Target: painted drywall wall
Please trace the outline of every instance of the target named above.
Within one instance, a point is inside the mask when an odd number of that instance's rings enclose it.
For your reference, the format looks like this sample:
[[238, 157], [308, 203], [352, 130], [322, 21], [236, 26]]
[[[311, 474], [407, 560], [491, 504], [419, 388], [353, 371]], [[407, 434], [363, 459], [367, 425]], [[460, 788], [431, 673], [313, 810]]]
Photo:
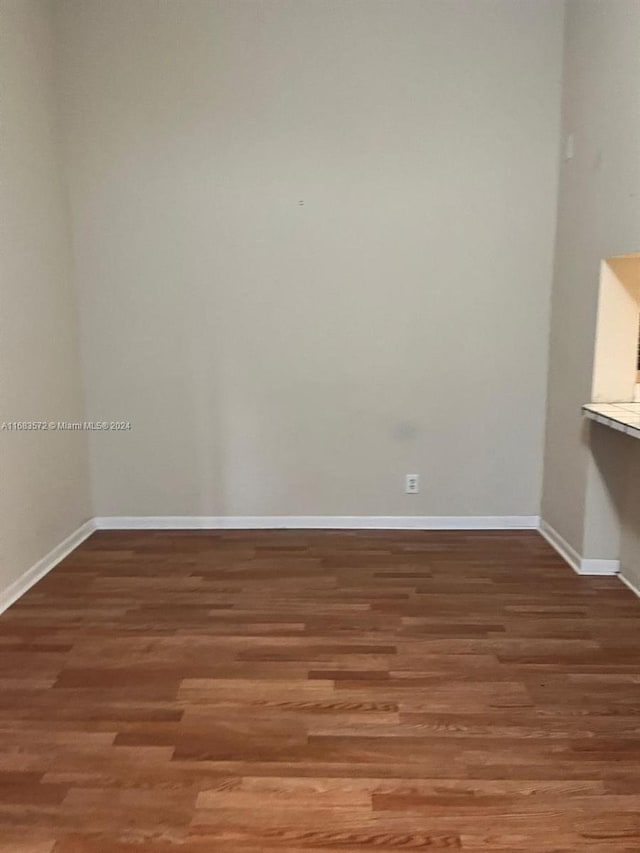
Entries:
[[[563, 5], [553, 0], [349, 0], [187, 0], [60, 0], [59, 30], [67, 151], [90, 418], [131, 421], [132, 430], [91, 436], [91, 460], [97, 515], [414, 515], [537, 515], [540, 498], [550, 290], [557, 182]], [[404, 495], [404, 474], [418, 472], [423, 480], [419, 496]]]
[[620, 574], [629, 581], [636, 590], [640, 592], [640, 441], [628, 438], [626, 442], [625, 452], [628, 472], [621, 515], [621, 525], [622, 529], [620, 553]]
[[[55, 115], [52, 9], [48, 0], [0, 0], [0, 423], [19, 421], [71, 421], [83, 419], [83, 400], [72, 274], [67, 201], [61, 178], [61, 151]], [[18, 432], [0, 428], [0, 589], [5, 589], [92, 515], [89, 494], [88, 442], [86, 433], [42, 431]]]
[[601, 426], [583, 424], [580, 406], [590, 399], [600, 264], [602, 258], [638, 250], [640, 239], [640, 4], [634, 0], [569, 0], [566, 10], [562, 137], [573, 135], [574, 156], [561, 167], [551, 329], [548, 408], [542, 517], [586, 559], [618, 559], [620, 548], [620, 522], [628, 461], [625, 455], [629, 440]]

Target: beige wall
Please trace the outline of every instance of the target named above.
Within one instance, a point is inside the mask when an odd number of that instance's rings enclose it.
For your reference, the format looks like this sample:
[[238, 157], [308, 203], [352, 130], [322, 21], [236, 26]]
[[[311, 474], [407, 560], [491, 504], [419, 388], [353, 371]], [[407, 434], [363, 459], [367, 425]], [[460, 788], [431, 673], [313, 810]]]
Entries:
[[[60, 19], [68, 156], [90, 417], [132, 420], [131, 433], [92, 436], [91, 458], [97, 515], [329, 514], [536, 515], [539, 509], [550, 287], [555, 210], [560, 86], [562, 5], [553, 0], [401, 0], [265, 0], [256, 3], [233, 0], [62, 0]], [[403, 474], [418, 472], [423, 479], [420, 496], [403, 495]]]
[[640, 441], [629, 439], [629, 445], [626, 451], [628, 471], [627, 486], [622, 507], [622, 528], [620, 562], [620, 571], [623, 577], [630, 581], [635, 588], [640, 592]]
[[562, 135], [574, 134], [575, 157], [564, 162], [561, 170], [551, 333], [549, 388], [542, 515], [584, 558], [618, 559], [620, 546], [620, 517], [630, 440], [602, 427], [583, 424], [580, 409], [590, 399], [600, 259], [640, 249], [640, 4], [636, 0], [569, 0], [566, 17]]
[[[0, 13], [0, 422], [82, 419], [83, 409], [66, 198], [61, 179], [61, 164], [53, 88], [52, 21], [50, 4], [43, 0], [1, 0]], [[39, 432], [19, 433], [0, 430], [0, 588], [4, 589], [92, 515], [89, 494], [87, 434]]]

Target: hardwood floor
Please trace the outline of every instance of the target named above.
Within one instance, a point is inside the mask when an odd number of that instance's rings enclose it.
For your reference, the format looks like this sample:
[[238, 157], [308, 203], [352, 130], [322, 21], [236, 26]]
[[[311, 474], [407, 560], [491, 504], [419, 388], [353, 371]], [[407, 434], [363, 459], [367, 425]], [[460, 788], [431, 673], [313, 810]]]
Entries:
[[534, 532], [98, 532], [0, 618], [0, 853], [293, 853], [459, 849], [464, 851], [628, 853], [640, 851], [640, 602], [616, 578], [579, 579]]

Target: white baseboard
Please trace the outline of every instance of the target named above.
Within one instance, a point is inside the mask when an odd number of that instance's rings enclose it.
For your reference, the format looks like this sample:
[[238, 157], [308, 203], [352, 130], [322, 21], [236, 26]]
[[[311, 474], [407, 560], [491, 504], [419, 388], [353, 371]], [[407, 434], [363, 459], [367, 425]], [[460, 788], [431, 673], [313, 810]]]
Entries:
[[96, 529], [94, 519], [90, 519], [56, 546], [46, 555], [29, 568], [25, 573], [0, 593], [0, 614], [18, 599], [77, 547]]
[[584, 559], [583, 557], [579, 574], [588, 575], [613, 576], [619, 574], [620, 560], [599, 559]]
[[94, 518], [96, 528], [106, 530], [147, 529], [212, 529], [216, 530], [233, 529], [314, 529], [441, 530], [476, 530], [539, 529], [539, 516], [316, 516], [223, 516], [205, 517], [183, 516], [157, 516], [153, 517], [133, 516], [110, 516]]
[[91, 518], [60, 543], [8, 587], [0, 593], [0, 614], [4, 611], [78, 546], [95, 530], [198, 529], [224, 530], [279, 529], [420, 530], [511, 530], [538, 529], [540, 519], [536, 516], [315, 516], [234, 516], [199, 517], [183, 516], [136, 517], [112, 516]]
[[541, 519], [539, 529], [540, 533], [566, 562], [573, 568], [576, 573], [580, 574], [581, 558], [577, 551], [550, 525], [545, 521]]
[[626, 587], [627, 586], [637, 597], [640, 597], [640, 589], [631, 581], [627, 578], [621, 573], [619, 573], [618, 577]]
[[539, 529], [540, 533], [574, 570], [578, 575], [612, 576], [619, 573], [619, 560], [593, 559], [583, 558], [553, 527], [541, 519]]

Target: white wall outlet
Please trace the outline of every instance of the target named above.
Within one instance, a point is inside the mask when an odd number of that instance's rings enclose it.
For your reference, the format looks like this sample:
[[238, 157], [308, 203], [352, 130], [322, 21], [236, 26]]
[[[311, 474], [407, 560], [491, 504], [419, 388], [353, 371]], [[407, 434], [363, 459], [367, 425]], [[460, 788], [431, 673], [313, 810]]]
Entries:
[[417, 494], [419, 491], [419, 474], [407, 474], [405, 477], [405, 492], [408, 494]]

